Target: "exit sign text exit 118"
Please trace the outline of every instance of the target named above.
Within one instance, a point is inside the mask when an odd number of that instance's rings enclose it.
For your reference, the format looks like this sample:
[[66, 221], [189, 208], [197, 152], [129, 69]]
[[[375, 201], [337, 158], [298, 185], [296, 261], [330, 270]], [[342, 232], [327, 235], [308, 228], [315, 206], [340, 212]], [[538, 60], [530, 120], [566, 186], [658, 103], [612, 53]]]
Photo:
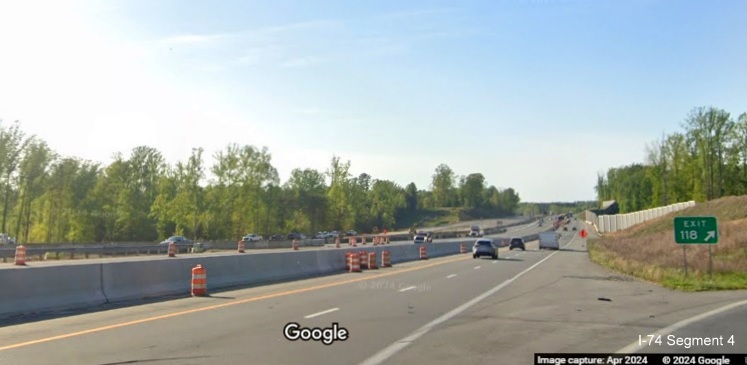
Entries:
[[718, 241], [718, 229], [716, 217], [674, 217], [674, 231], [676, 244], [716, 244]]

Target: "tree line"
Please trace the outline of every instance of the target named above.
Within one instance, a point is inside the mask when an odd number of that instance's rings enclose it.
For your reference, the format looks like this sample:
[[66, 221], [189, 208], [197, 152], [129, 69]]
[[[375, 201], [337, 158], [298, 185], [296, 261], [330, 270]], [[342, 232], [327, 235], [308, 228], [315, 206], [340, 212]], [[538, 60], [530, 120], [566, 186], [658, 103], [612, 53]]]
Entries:
[[398, 227], [398, 222], [420, 209], [447, 207], [489, 208], [508, 214], [515, 212], [520, 199], [512, 187], [501, 191], [493, 186], [487, 187], [484, 176], [478, 173], [459, 178], [446, 164], [438, 166], [433, 176], [431, 190], [419, 189], [412, 182], [404, 188], [392, 181], [375, 179], [365, 173], [355, 176], [350, 173], [350, 163], [333, 156], [328, 170], [294, 169], [288, 181], [281, 183], [267, 148], [233, 144], [214, 154], [212, 165], [206, 164], [203, 148], [194, 148], [186, 160], [169, 165], [157, 149], [146, 146], [135, 147], [128, 156], [118, 153], [108, 165], [72, 157], [59, 156], [41, 139], [26, 134], [17, 122], [6, 126], [0, 122], [0, 196], [3, 205], [0, 231], [16, 237], [18, 242], [96, 242], [155, 241], [174, 234], [200, 239], [236, 239], [250, 232], [265, 235], [293, 232], [312, 233], [321, 230], [355, 230], [369, 232]]
[[621, 213], [629, 212], [691, 200], [701, 202], [726, 196], [747, 194], [747, 113], [743, 113], [736, 118], [724, 110], [713, 107], [697, 107], [692, 110], [681, 124], [682, 131], [664, 135], [661, 139], [647, 145], [645, 162], [610, 169], [604, 174], [598, 174], [595, 190], [600, 201], [609, 200], [617, 200]]

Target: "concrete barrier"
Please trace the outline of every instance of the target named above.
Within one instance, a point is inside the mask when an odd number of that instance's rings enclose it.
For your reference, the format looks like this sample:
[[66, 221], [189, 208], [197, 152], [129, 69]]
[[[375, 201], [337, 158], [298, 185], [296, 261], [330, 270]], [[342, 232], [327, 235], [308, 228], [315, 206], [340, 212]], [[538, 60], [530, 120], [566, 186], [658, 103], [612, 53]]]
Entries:
[[[389, 246], [362, 246], [352, 248], [248, 254], [231, 254], [208, 256], [185, 256], [173, 258], [157, 258], [146, 260], [51, 266], [11, 268], [0, 270], [0, 285], [4, 290], [0, 306], [0, 316], [5, 316], [42, 311], [52, 311], [115, 302], [189, 293], [192, 268], [198, 264], [206, 267], [208, 293], [214, 289], [298, 279], [345, 271], [345, 252], [375, 252], [380, 263], [382, 250], [390, 251], [392, 264], [418, 260], [420, 244], [404, 244]], [[475, 238], [455, 241], [426, 243], [429, 258], [441, 257], [460, 253], [460, 244], [466, 244], [470, 251]], [[536, 239], [536, 235], [524, 235], [525, 241]]]
[[81, 265], [37, 267], [20, 267], [3, 270], [0, 274], [0, 287], [3, 291], [0, 301], [0, 316], [25, 314], [43, 311], [61, 310], [102, 304], [107, 302], [101, 288], [101, 264], [85, 264]]

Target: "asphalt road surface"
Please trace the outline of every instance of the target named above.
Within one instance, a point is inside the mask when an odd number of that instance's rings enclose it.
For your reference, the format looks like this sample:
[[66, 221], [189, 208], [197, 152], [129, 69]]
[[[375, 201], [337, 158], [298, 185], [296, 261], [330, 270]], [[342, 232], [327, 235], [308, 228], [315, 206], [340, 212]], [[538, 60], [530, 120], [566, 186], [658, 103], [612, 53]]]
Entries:
[[[678, 293], [607, 272], [588, 261], [584, 241], [573, 232], [564, 233], [561, 251], [538, 251], [536, 242], [528, 243], [526, 252], [501, 249], [499, 260], [474, 259], [468, 254], [401, 264], [391, 268], [215, 293], [208, 297], [189, 298], [9, 326], [0, 327], [0, 364], [294, 364], [531, 364], [536, 352], [614, 352], [628, 347], [640, 337], [669, 328], [679, 336], [736, 336], [736, 346], [697, 348], [698, 352], [747, 352], [747, 318], [744, 305], [696, 320], [688, 320], [745, 299], [745, 291], [705, 293]], [[284, 337], [283, 328], [291, 322], [306, 328], [339, 326], [346, 330], [349, 338], [326, 345], [317, 341], [290, 341]], [[656, 350], [681, 353], [685, 348], [670, 346]], [[635, 345], [627, 351], [653, 350]]]

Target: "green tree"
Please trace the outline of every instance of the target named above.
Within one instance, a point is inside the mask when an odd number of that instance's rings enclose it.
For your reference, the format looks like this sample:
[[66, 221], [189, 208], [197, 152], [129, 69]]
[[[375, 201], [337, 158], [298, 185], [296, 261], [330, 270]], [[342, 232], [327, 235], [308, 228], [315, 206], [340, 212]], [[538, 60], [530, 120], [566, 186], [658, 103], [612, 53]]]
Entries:
[[470, 208], [477, 208], [483, 206], [483, 201], [485, 186], [485, 177], [480, 173], [474, 173], [467, 176], [464, 180], [464, 182], [461, 187], [461, 191], [463, 206]]
[[432, 182], [431, 186], [434, 202], [437, 206], [444, 207], [452, 206], [454, 202], [455, 190], [455, 175], [451, 168], [444, 164], [440, 164], [436, 169], [434, 174], [432, 177]]

